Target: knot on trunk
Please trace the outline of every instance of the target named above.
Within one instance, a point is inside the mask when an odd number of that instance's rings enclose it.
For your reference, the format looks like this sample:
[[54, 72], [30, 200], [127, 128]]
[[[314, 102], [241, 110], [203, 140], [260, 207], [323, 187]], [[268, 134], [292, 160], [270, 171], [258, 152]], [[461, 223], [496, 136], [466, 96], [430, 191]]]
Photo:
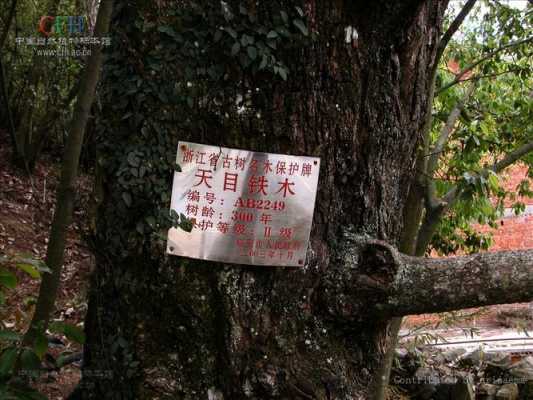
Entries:
[[399, 256], [397, 250], [393, 247], [385, 242], [377, 240], [370, 240], [361, 248], [359, 259], [359, 269], [360, 273], [359, 280], [363, 286], [365, 282], [377, 290], [381, 290], [387, 292], [392, 284], [397, 270], [400, 264]]
[[380, 312], [380, 305], [386, 304], [397, 272], [401, 264], [400, 253], [391, 245], [383, 241], [368, 237], [346, 232], [336, 249], [336, 259], [324, 276], [321, 293], [322, 305], [326, 305], [326, 312], [335, 319], [351, 322], [362, 323], [372, 314], [372, 318], [376, 319], [376, 312]]

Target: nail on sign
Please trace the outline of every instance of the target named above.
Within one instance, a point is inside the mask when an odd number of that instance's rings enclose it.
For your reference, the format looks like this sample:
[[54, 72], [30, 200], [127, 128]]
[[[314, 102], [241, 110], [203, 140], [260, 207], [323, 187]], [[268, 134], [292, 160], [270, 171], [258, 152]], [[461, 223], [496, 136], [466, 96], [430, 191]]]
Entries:
[[280, 266], [304, 266], [312, 222], [320, 165], [320, 158], [254, 152], [185, 142], [179, 142], [176, 162], [181, 166], [181, 172], [175, 172], [172, 191], [171, 209], [186, 216], [193, 224], [192, 232], [171, 228], [168, 234], [167, 253], [198, 259], [240, 264]]

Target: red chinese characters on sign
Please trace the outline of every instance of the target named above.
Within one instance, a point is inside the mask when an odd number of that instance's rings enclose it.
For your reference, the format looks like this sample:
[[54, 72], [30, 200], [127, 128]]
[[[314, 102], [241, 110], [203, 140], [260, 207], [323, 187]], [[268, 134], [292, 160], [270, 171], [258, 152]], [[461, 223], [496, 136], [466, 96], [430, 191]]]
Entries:
[[300, 266], [304, 265], [315, 200], [319, 169], [319, 160], [315, 158], [256, 153], [240, 150], [180, 142], [177, 159], [181, 172], [175, 172], [171, 208], [189, 219], [194, 225], [190, 233], [174, 229], [169, 230], [168, 252], [172, 254], [217, 261], [246, 264]]

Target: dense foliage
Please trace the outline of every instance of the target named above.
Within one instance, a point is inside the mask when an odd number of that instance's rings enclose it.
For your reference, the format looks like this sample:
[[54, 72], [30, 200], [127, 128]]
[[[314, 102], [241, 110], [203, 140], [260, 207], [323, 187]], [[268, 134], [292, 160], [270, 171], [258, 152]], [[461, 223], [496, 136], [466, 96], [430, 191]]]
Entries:
[[[532, 112], [533, 108], [532, 50], [533, 34], [533, 16], [531, 5], [523, 8], [485, 0], [474, 9], [444, 53], [437, 80], [432, 137], [433, 143], [437, 142], [450, 113], [462, 101], [459, 117], [453, 123], [453, 129], [443, 148], [438, 150], [439, 163], [434, 173], [438, 196], [442, 198], [454, 187], [458, 187], [461, 195], [450, 211], [447, 218], [442, 219], [437, 235], [433, 239], [432, 246], [442, 254], [449, 254], [458, 251], [472, 252], [489, 248], [491, 243], [490, 234], [480, 234], [472, 223], [486, 224], [496, 228], [496, 220], [503, 215], [504, 203], [510, 201], [517, 214], [524, 210], [524, 205], [518, 198], [532, 196], [529, 179], [524, 179], [514, 190], [505, 190], [501, 184], [501, 171], [491, 171], [491, 167], [510, 153], [533, 140]], [[529, 168], [529, 178], [533, 177], [533, 153], [522, 158]]]

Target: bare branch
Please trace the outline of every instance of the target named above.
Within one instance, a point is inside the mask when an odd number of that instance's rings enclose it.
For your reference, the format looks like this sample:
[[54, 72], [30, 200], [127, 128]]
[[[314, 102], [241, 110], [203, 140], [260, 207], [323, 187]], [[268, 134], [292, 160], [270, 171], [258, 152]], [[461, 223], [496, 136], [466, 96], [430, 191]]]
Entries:
[[516, 149], [510, 153], [506, 155], [503, 159], [496, 163], [492, 166], [491, 170], [496, 173], [500, 172], [533, 150], [533, 140]]
[[447, 311], [489, 305], [525, 302], [533, 299], [533, 249], [524, 251], [490, 252], [468, 256], [441, 258], [436, 259], [432, 258], [412, 257], [404, 255], [396, 256], [401, 260], [386, 308], [395, 316]]
[[440, 155], [443, 150], [445, 145], [454, 129], [455, 124], [465, 104], [472, 94], [475, 88], [475, 84], [471, 84], [462, 99], [457, 102], [449, 115], [445, 124], [442, 129], [438, 138], [432, 149], [432, 153], [428, 161], [427, 174], [431, 176], [436, 169]]
[[422, 130], [422, 136], [424, 143], [424, 149], [426, 153], [428, 152], [429, 140], [429, 133], [431, 129], [432, 121], [432, 115], [431, 111], [433, 106], [433, 101], [435, 97], [435, 87], [438, 67], [445, 49], [454, 33], [456, 32], [472, 8], [476, 1], [477, 0], [468, 0], [467, 2], [440, 40], [436, 52], [432, 67], [430, 73], [430, 89], [428, 95], [428, 99], [425, 119]]
[[533, 36], [525, 39], [513, 42], [506, 45], [503, 45], [495, 49], [463, 69], [455, 76], [454, 80], [442, 87], [437, 90], [436, 93], [437, 95], [453, 86], [458, 83], [462, 80], [463, 76], [485, 61], [491, 58], [500, 52], [519, 45], [531, 42], [533, 41]]

